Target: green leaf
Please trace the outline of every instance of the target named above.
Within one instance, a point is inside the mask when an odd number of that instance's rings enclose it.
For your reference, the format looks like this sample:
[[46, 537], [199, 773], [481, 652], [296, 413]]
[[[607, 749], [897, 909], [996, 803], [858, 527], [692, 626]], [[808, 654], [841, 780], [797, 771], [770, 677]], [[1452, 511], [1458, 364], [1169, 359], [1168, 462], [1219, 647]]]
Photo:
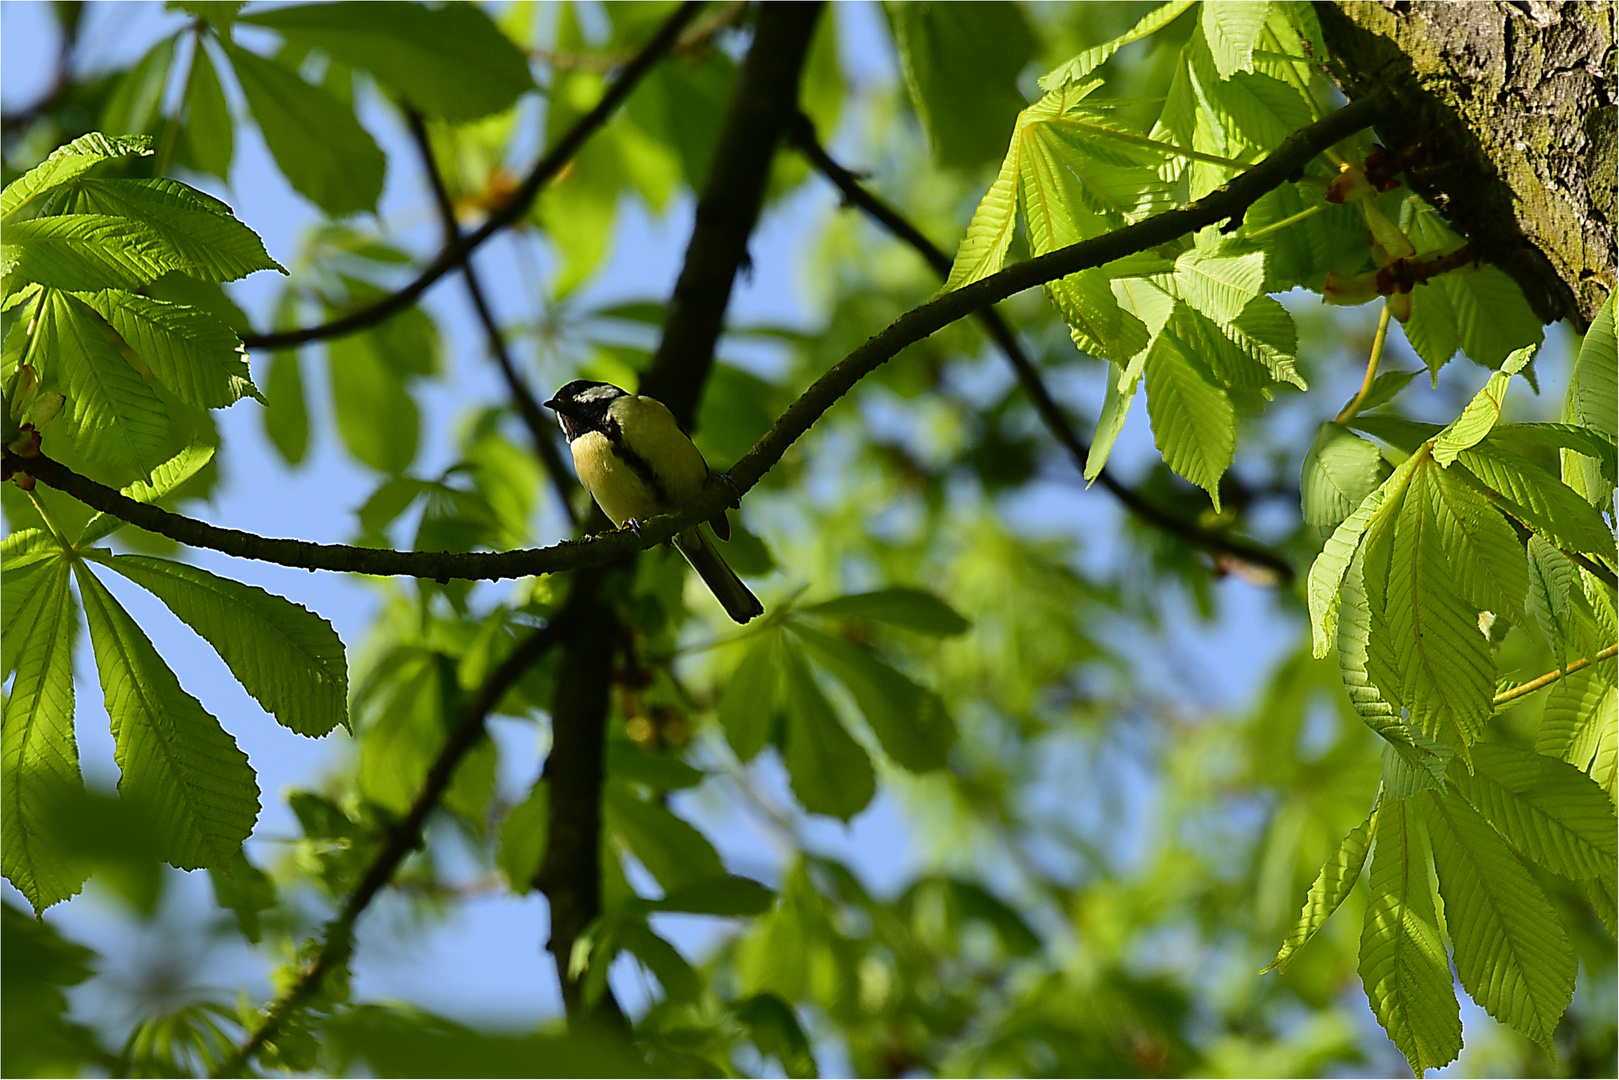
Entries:
[[1434, 442], [1433, 457], [1443, 467], [1448, 467], [1462, 451], [1474, 446], [1489, 434], [1500, 418], [1511, 376], [1521, 370], [1533, 358], [1535, 347], [1525, 347], [1514, 352], [1476, 395], [1455, 422], [1445, 429]]
[[1418, 371], [1383, 371], [1374, 381], [1370, 391], [1360, 407], [1362, 412], [1371, 410], [1389, 402], [1413, 379], [1422, 372]]
[[614, 778], [642, 785], [659, 792], [685, 789], [700, 786], [707, 774], [667, 753], [649, 752], [626, 740], [609, 741], [607, 757], [609, 774]]
[[1253, 51], [1264, 28], [1270, 5], [1264, 2], [1229, 2], [1223, 0], [1202, 3], [1200, 10], [1200, 25], [1220, 78], [1226, 80], [1238, 71], [1253, 72]]
[[1473, 748], [1474, 771], [1453, 766], [1447, 775], [1457, 794], [1499, 831], [1516, 851], [1552, 872], [1578, 881], [1613, 874], [1619, 847], [1614, 806], [1602, 788], [1574, 766], [1541, 754], [1497, 743], [1480, 743]]
[[350, 453], [359, 461], [383, 473], [398, 474], [405, 471], [414, 459], [418, 445], [419, 411], [403, 383], [403, 376], [391, 367], [377, 349], [371, 335], [359, 334], [327, 342], [329, 375], [337, 429]]
[[724, 876], [725, 872], [719, 856], [707, 839], [694, 827], [659, 804], [638, 799], [621, 785], [608, 785], [603, 804], [604, 827], [640, 861], [667, 892], [695, 882]]
[[1566, 485], [1531, 461], [1486, 438], [1476, 446], [1462, 453], [1458, 459], [1467, 470], [1500, 498], [1510, 513], [1559, 548], [1595, 555], [1612, 565], [1615, 560], [1614, 536], [1596, 509]]
[[106, 288], [137, 289], [170, 270], [184, 270], [184, 261], [150, 225], [124, 217], [95, 214], [63, 214], [7, 224], [0, 250], [0, 270], [4, 275], [4, 294], [9, 297], [31, 282], [71, 291], [95, 291]]
[[904, 768], [917, 773], [943, 768], [956, 738], [955, 725], [939, 698], [879, 659], [873, 652], [794, 622], [789, 625], [795, 635], [807, 646], [819, 662], [848, 689], [868, 724], [889, 757]]
[[500, 827], [498, 863], [514, 893], [522, 894], [533, 891], [535, 880], [544, 861], [548, 843], [549, 787], [547, 780], [541, 779], [535, 782], [525, 799], [511, 810]]
[[145, 555], [101, 556], [100, 562], [156, 595], [178, 617], [212, 645], [249, 694], [284, 726], [305, 736], [320, 737], [339, 725], [347, 727], [348, 668], [343, 643], [327, 620], [301, 606], [259, 588], [218, 576], [187, 564]]
[[1040, 78], [1039, 83], [1041, 90], [1051, 92], [1082, 80], [1124, 46], [1147, 37], [1168, 25], [1193, 5], [1194, 0], [1171, 0], [1142, 18], [1127, 32], [1104, 44], [1091, 47]]
[[[213, 459], [215, 448], [205, 444], [194, 444], [183, 449], [167, 461], [153, 469], [148, 480], [138, 480], [120, 489], [123, 495], [141, 503], [154, 503], [179, 487], [198, 473]], [[89, 519], [74, 545], [82, 550], [120, 529], [127, 523], [112, 515], [97, 513]]]
[[1147, 404], [1155, 441], [1166, 464], [1178, 474], [1208, 492], [1217, 513], [1220, 509], [1219, 480], [1233, 460], [1235, 445], [1235, 413], [1228, 395], [1213, 383], [1171, 330], [1161, 332], [1148, 354], [1146, 364]]
[[1185, 301], [1193, 309], [1219, 325], [1232, 324], [1261, 293], [1265, 276], [1263, 252], [1230, 255], [1194, 247], [1179, 255], [1171, 273], [1162, 277], [1158, 283]]
[[[1307, 578], [1307, 600], [1311, 618], [1313, 656], [1323, 659], [1338, 635], [1339, 609], [1345, 593], [1340, 588], [1359, 549], [1361, 539], [1382, 504], [1384, 488], [1378, 488], [1368, 493], [1353, 513], [1338, 525], [1313, 564]], [[1355, 589], [1361, 600], [1363, 616], [1369, 619], [1362, 587], [1358, 584]]]
[[783, 705], [782, 699], [781, 636], [777, 629], [763, 631], [746, 649], [728, 684], [722, 689], [718, 706], [719, 719], [731, 747], [741, 761], [750, 761], [770, 741]]
[[1017, 193], [1021, 166], [1021, 133], [1029, 118], [1028, 112], [1018, 117], [1006, 156], [999, 172], [977, 207], [956, 255], [948, 279], [940, 292], [951, 292], [1001, 270], [1016, 228]]
[[1308, 943], [1348, 896], [1363, 868], [1377, 823], [1378, 811], [1375, 805], [1367, 819], [1353, 829], [1344, 839], [1337, 850], [1321, 868], [1308, 892], [1299, 919], [1282, 944], [1274, 960], [1261, 974], [1273, 970], [1280, 972], [1285, 971], [1293, 956]]
[[35, 333], [41, 336], [33, 354], [55, 369], [57, 383], [66, 397], [63, 412], [67, 436], [81, 454], [95, 462], [131, 469], [144, 477], [163, 460], [159, 456], [168, 433], [169, 416], [161, 400], [113, 344], [100, 325], [71, 299], [53, 290], [44, 297]]
[[301, 463], [307, 451], [309, 442], [309, 421], [304, 391], [300, 356], [293, 349], [273, 352], [265, 385], [263, 420], [266, 434], [284, 462], [292, 466]]
[[1011, 4], [911, 3], [888, 8], [907, 90], [939, 164], [972, 169], [997, 159], [1025, 101], [1017, 86], [1018, 78], [1034, 54], [1035, 41], [1023, 12]]
[[357, 121], [352, 109], [323, 89], [308, 84], [287, 68], [230, 45], [224, 44], [250, 109], [278, 166], [294, 188], [331, 216], [374, 210], [383, 185], [387, 159], [373, 139]]
[[[1615, 301], [1611, 292], [1584, 338], [1575, 363], [1565, 401], [1563, 417], [1566, 422], [1595, 430], [1605, 437], [1610, 447], [1619, 436], [1619, 391], [1616, 387], [1616, 356], [1619, 352], [1619, 343], [1615, 331]], [[1604, 457], [1582, 459], [1566, 452], [1561, 455], [1563, 480], [1573, 489], [1583, 494], [1594, 507], [1605, 510], [1612, 507], [1615, 482], [1613, 450]]]
[[784, 757], [793, 791], [805, 811], [832, 816], [847, 821], [867, 805], [875, 794], [875, 774], [867, 752], [848, 734], [815, 681], [801, 652], [795, 648], [782, 648], [788, 722]]
[[133, 135], [154, 130], [161, 121], [160, 108], [170, 74], [175, 45], [181, 32], [176, 32], [156, 42], [136, 64], [116, 79], [102, 109], [98, 127], [109, 135]]
[[1398, 708], [1386, 701], [1368, 673], [1371, 615], [1366, 592], [1364, 558], [1360, 552], [1355, 552], [1342, 578], [1341, 608], [1337, 624], [1337, 640], [1340, 675], [1352, 707], [1367, 725], [1381, 734], [1390, 732], [1386, 737], [1395, 737], [1403, 725]]
[[219, 724], [180, 684], [143, 632], [94, 575], [80, 565], [75, 570], [115, 741], [115, 755], [120, 771], [119, 792], [151, 815], [165, 860], [185, 869], [227, 864], [251, 832], [259, 810], [259, 789], [246, 756]]
[[1385, 485], [1387, 493], [1366, 537], [1366, 578], [1371, 620], [1368, 672], [1388, 702], [1406, 707], [1413, 726], [1435, 741], [1458, 740], [1463, 749], [1476, 740], [1493, 709], [1494, 661], [1487, 639], [1479, 630], [1476, 608], [1465, 600], [1453, 572], [1455, 546], [1446, 544], [1455, 534], [1440, 521], [1442, 470], [1425, 455], [1415, 455], [1404, 491]]
[[1619, 724], [1619, 690], [1615, 686], [1616, 661], [1612, 658], [1570, 673], [1553, 684], [1548, 694], [1536, 739], [1537, 752], [1569, 763], [1583, 771], [1590, 768], [1603, 738]]
[[[69, 563], [52, 543], [56, 558], [30, 566], [33, 572], [20, 574], [8, 565], [4, 589], [6, 670], [17, 672], [6, 700], [0, 754], [0, 860], [5, 877], [26, 897], [37, 913], [78, 893], [89, 871], [74, 856], [74, 844], [63, 832], [64, 813], [72, 797], [83, 790], [74, 731], [74, 692], [72, 655], [78, 634], [77, 610], [68, 587]], [[16, 532], [6, 539], [15, 548]]]
[[1528, 608], [1553, 652], [1560, 672], [1566, 674], [1567, 653], [1577, 649], [1578, 632], [1572, 596], [1577, 584], [1575, 568], [1566, 557], [1537, 535], [1532, 535], [1527, 548], [1528, 578]]
[[1443, 471], [1431, 474], [1434, 516], [1440, 530], [1440, 541], [1461, 594], [1478, 609], [1503, 615], [1519, 626], [1524, 622], [1524, 597], [1529, 587], [1521, 542], [1497, 508], [1471, 486], [1462, 476]]
[[1301, 482], [1301, 500], [1304, 520], [1311, 525], [1326, 529], [1336, 529], [1391, 472], [1376, 445], [1354, 435], [1338, 424], [1324, 422], [1304, 460]]
[[616, 943], [636, 956], [659, 981], [667, 1001], [678, 1003], [695, 1003], [702, 994], [703, 982], [687, 960], [670, 944], [640, 921], [627, 921], [616, 928], [614, 937]]
[[819, 1075], [810, 1045], [791, 1007], [775, 994], [761, 993], [746, 999], [734, 1007], [735, 1018], [747, 1029], [749, 1037], [762, 1055], [776, 1057], [785, 1073], [792, 1078], [811, 1077]]
[[200, 38], [196, 42], [186, 100], [186, 116], [181, 135], [185, 162], [197, 171], [210, 174], [228, 183], [234, 151], [234, 122], [213, 61]]
[[[1567, 450], [1591, 460], [1602, 483], [1613, 484], [1619, 451], [1612, 437], [1593, 427], [1563, 423], [1518, 423], [1495, 426], [1490, 435], [1498, 445], [1524, 445]], [[1566, 474], [1563, 482], [1578, 490]], [[1604, 505], [1593, 500], [1593, 506], [1600, 510]]]
[[264, 401], [252, 382], [244, 347], [234, 331], [212, 316], [191, 307], [169, 303], [126, 292], [110, 291], [80, 296], [112, 325], [152, 372], [155, 378], [184, 402], [206, 408], [225, 408], [245, 396]]
[[216, 902], [222, 907], [234, 913], [241, 933], [252, 943], [258, 944], [262, 936], [261, 913], [273, 909], [276, 903], [276, 891], [273, 881], [260, 869], [247, 859], [245, 852], [240, 849], [225, 865], [208, 868]]
[[291, 42], [320, 49], [341, 63], [370, 71], [380, 83], [418, 112], [460, 124], [505, 110], [534, 86], [526, 56], [477, 5], [454, 4], [434, 9], [403, 2], [339, 2], [296, 5], [252, 13], [239, 20], [279, 31]]
[[1457, 972], [1465, 989], [1489, 1013], [1550, 1051], [1552, 1032], [1572, 998], [1577, 962], [1555, 910], [1525, 867], [1479, 813], [1457, 796], [1429, 794], [1420, 802], [1431, 839]]
[[663, 899], [649, 903], [650, 910], [712, 915], [722, 917], [752, 917], [767, 912], [774, 903], [775, 893], [764, 885], [745, 877], [727, 875], [690, 883], [670, 890]]
[[1386, 1032], [1419, 1077], [1426, 1069], [1441, 1067], [1456, 1059], [1463, 1043], [1459, 1011], [1433, 905], [1429, 870], [1430, 850], [1413, 805], [1405, 800], [1390, 800], [1379, 809], [1370, 876], [1370, 895], [1361, 938], [1359, 970], [1372, 1010]]
[[164, 178], [147, 179], [88, 179], [75, 182], [73, 209], [83, 214], [99, 214], [138, 221], [149, 227], [174, 254], [169, 268], [208, 281], [233, 281], [259, 270], [274, 270], [286, 275], [286, 269], [269, 257], [260, 238], [237, 218], [226, 204], [180, 182]]
[[836, 618], [857, 618], [873, 621], [932, 636], [946, 637], [964, 634], [971, 626], [970, 622], [937, 596], [925, 590], [906, 587], [891, 587], [871, 592], [846, 595], [801, 609], [807, 613]]
[[1433, 742], [1403, 723], [1390, 723], [1377, 732], [1385, 739], [1381, 755], [1381, 780], [1385, 796], [1396, 799], [1407, 799], [1424, 791], [1443, 789], [1447, 770], [1455, 756], [1451, 748], [1442, 743]]
[[[1449, 271], [1416, 286], [1411, 295], [1411, 315], [1401, 326], [1414, 349], [1434, 374], [1460, 349], [1473, 361], [1491, 369], [1499, 368], [1513, 350], [1542, 343], [1543, 328], [1515, 281], [1502, 270], [1489, 265]], [[1409, 197], [1401, 222], [1419, 253], [1426, 254], [1454, 250], [1462, 240], [1446, 226], [1435, 210], [1416, 196]]]
[[102, 162], [132, 156], [149, 156], [153, 153], [151, 136], [145, 135], [110, 137], [99, 132], [89, 132], [56, 149], [45, 160], [11, 183], [0, 194], [0, 220], [9, 219], [13, 213], [33, 198], [71, 181]]

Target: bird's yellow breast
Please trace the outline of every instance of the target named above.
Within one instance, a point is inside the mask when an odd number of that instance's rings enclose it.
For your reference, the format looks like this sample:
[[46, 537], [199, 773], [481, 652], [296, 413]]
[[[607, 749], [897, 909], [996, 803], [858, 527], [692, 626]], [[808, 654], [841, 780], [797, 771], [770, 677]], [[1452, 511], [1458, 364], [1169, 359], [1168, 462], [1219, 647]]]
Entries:
[[578, 476], [610, 520], [619, 525], [630, 518], [643, 519], [672, 509], [701, 492], [709, 470], [700, 453], [681, 430], [666, 407], [654, 399], [628, 395], [612, 402], [608, 419], [617, 423], [618, 443], [602, 432], [586, 432], [572, 440], [570, 447]]

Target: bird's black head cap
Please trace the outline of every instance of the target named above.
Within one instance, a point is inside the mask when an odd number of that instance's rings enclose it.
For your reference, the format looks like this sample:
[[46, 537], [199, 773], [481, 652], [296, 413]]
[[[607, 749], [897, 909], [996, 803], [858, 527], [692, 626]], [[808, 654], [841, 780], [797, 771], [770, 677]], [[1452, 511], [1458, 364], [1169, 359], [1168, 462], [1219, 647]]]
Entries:
[[614, 399], [626, 396], [626, 392], [612, 384], [587, 380], [575, 380], [560, 388], [552, 398], [542, 404], [557, 412], [562, 429], [570, 442], [584, 433], [603, 430], [607, 422], [607, 412]]

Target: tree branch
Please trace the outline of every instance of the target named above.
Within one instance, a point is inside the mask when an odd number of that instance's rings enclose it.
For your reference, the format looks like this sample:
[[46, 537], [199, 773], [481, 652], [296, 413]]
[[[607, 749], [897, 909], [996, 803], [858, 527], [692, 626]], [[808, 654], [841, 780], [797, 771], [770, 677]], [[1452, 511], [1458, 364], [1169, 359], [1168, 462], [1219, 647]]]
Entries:
[[[1254, 201], [1287, 180], [1319, 152], [1373, 122], [1381, 105], [1381, 97], [1368, 95], [1294, 134], [1259, 164], [1192, 204], [1023, 262], [917, 306], [858, 347], [807, 389], [729, 473], [737, 494], [750, 490], [836, 401], [864, 377], [905, 348], [957, 320], [1026, 289], [1157, 246], [1203, 227], [1243, 215]], [[189, 545], [304, 568], [441, 579], [495, 579], [547, 574], [615, 561], [666, 541], [676, 533], [715, 516], [732, 501], [732, 485], [714, 484], [680, 510], [644, 520], [638, 533], [622, 529], [583, 541], [567, 541], [545, 548], [489, 553], [402, 552], [268, 538], [211, 525], [138, 502], [42, 456], [23, 458], [6, 449], [0, 459], [7, 474], [26, 473], [104, 512]]]
[[[788, 119], [796, 112], [799, 78], [821, 4], [760, 4], [753, 41], [740, 69], [698, 207], [682, 270], [672, 295], [659, 347], [639, 389], [662, 400], [689, 430], [712, 363], [712, 353], [729, 301], [736, 272], [746, 258], [747, 242], [757, 220], [777, 143]], [[578, 579], [573, 595], [579, 599], [552, 705], [552, 745], [544, 770], [550, 784], [545, 862], [538, 880], [550, 903], [551, 949], [569, 1018], [623, 1019], [610, 994], [592, 1011], [570, 963], [575, 944], [600, 913], [601, 802], [605, 773], [605, 742], [620, 625], [616, 611], [596, 593], [595, 574]]]
[[[1130, 512], [1148, 524], [1214, 555], [1217, 569], [1224, 571], [1233, 563], [1251, 568], [1244, 575], [1283, 586], [1292, 580], [1294, 569], [1282, 556], [1252, 542], [1210, 531], [1159, 506], [1103, 468], [1095, 480], [1114, 495]], [[819, 141], [810, 118], [800, 113], [789, 131], [789, 137], [818, 170], [841, 191], [846, 205], [855, 205], [917, 251], [942, 278], [948, 278], [953, 260], [896, 210], [864, 187], [853, 173], [832, 159]], [[1067, 449], [1079, 473], [1084, 474], [1090, 447], [1076, 433], [1011, 327], [993, 306], [976, 312], [990, 336], [1006, 356], [1025, 391], [1052, 435]]]
[[679, 277], [670, 300], [662, 338], [651, 365], [639, 384], [639, 391], [664, 403], [687, 430], [691, 430], [700, 393], [713, 362], [713, 354], [738, 269], [747, 263], [747, 243], [759, 216], [777, 143], [797, 112], [799, 78], [821, 3], [760, 4], [754, 42], [738, 74]]
[[[535, 451], [552, 483], [564, 512], [576, 530], [581, 520], [571, 500], [578, 486], [569, 469], [563, 464], [553, 436], [558, 427], [546, 418], [539, 403], [515, 366], [498, 325], [487, 302], [470, 253], [461, 268], [469, 296], [520, 417], [529, 431]], [[413, 110], [405, 109], [407, 123], [418, 148], [440, 216], [447, 247], [462, 239], [454, 208], [436, 161], [422, 116]]]
[[379, 323], [413, 303], [424, 291], [447, 273], [463, 264], [475, 249], [495, 233], [524, 215], [545, 184], [565, 166], [594, 131], [606, 122], [639, 81], [672, 46], [702, 5], [698, 0], [687, 0], [669, 17], [648, 44], [623, 69], [598, 102], [538, 161], [504, 206], [490, 215], [480, 227], [449, 245], [410, 283], [373, 304], [323, 324], [294, 330], [242, 335], [243, 342], [250, 348], [272, 349], [341, 336]]
[[408, 814], [390, 827], [388, 841], [372, 860], [360, 882], [337, 917], [328, 924], [319, 952], [265, 1013], [263, 1022], [211, 1075], [216, 1077], [240, 1074], [265, 1043], [275, 1038], [289, 1019], [318, 988], [326, 974], [346, 961], [352, 949], [354, 924], [403, 861], [421, 843], [423, 825], [449, 785], [462, 758], [485, 734], [486, 718], [521, 675], [564, 637], [572, 622], [566, 608], [553, 622], [529, 635], [492, 671], [462, 711], [462, 716], [433, 763]]
[[1584, 657], [1569, 661], [1562, 670], [1554, 670], [1532, 680], [1496, 694], [1493, 699], [1493, 704], [1498, 707], [1550, 685], [1568, 674], [1581, 670], [1588, 666], [1608, 660], [1619, 654], [1619, 643], [1605, 648], [1591, 657]]

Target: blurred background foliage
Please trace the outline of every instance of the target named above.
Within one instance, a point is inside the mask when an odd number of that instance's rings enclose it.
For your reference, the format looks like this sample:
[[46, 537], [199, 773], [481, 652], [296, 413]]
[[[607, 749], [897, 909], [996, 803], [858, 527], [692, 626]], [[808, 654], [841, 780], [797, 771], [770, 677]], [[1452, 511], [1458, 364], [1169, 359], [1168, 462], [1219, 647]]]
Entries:
[[[316, 1009], [271, 1046], [267, 1068], [401, 1075], [848, 1073], [864, 1075], [1385, 1075], [1406, 1069], [1369, 1014], [1357, 974], [1359, 892], [1285, 973], [1262, 975], [1322, 862], [1364, 817], [1379, 778], [1378, 742], [1349, 708], [1334, 663], [1311, 659], [1299, 585], [1270, 589], [1223, 575], [1206, 555], [1122, 512], [1074, 471], [975, 322], [960, 322], [904, 352], [832, 409], [748, 498], [726, 557], [755, 584], [772, 617], [739, 632], [666, 551], [649, 551], [612, 597], [628, 621], [612, 698], [602, 917], [578, 961], [630, 1008], [637, 1050], [533, 1016], [527, 1029], [483, 1030], [395, 1001], [350, 1002], [346, 970], [329, 980]], [[111, 799], [87, 804], [93, 888], [129, 912], [133, 961], [96, 955], [7, 893], [3, 926], [6, 1075], [184, 1075], [210, 1069], [356, 882], [391, 818], [408, 807], [456, 709], [525, 627], [557, 610], [558, 583], [373, 582], [369, 626], [350, 646], [353, 736], [284, 797], [299, 835], [247, 845], [252, 862], [213, 877], [214, 911], [164, 926], [165, 871]], [[371, 125], [403, 130], [398, 97], [427, 111], [432, 153], [464, 226], [501, 204], [534, 154], [594, 103], [612, 66], [637, 50], [667, 14], [668, 4], [496, 4], [487, 11], [527, 67], [481, 72], [478, 83], [536, 78], [539, 91], [474, 102], [378, 61], [363, 75], [270, 14], [225, 56], [180, 32], [121, 70], [80, 70], [85, 5], [57, 3], [61, 77], [39, 102], [5, 102], [5, 181], [85, 130], [173, 137], [179, 176], [243, 183], [232, 161], [250, 123], [315, 210], [298, 249], [272, 251], [292, 275], [251, 303], [259, 327], [315, 323], [394, 289], [433, 246], [430, 190], [417, 182], [402, 213], [370, 217], [384, 183], [421, 173], [396, 133], [378, 143], [358, 124], [270, 114], [246, 82], [298, 75]], [[501, 549], [554, 542], [569, 526], [510, 401], [457, 385], [486, 349], [450, 358], [434, 309], [414, 308], [372, 329], [321, 345], [251, 355], [267, 405], [246, 404], [282, 469], [308, 468], [314, 446], [337, 445], [371, 480], [363, 503], [323, 509], [349, 542], [429, 550]], [[826, 14], [806, 68], [802, 103], [831, 152], [947, 251], [961, 235], [1042, 72], [1131, 27], [1152, 3], [896, 5]], [[633, 386], [655, 345], [667, 298], [593, 289], [645, 220], [690, 220], [749, 34], [746, 6], [717, 3], [533, 205], [503, 261], [501, 333], [537, 391], [587, 377]], [[696, 441], [716, 468], [738, 458], [813, 378], [939, 286], [923, 260], [856, 210], [835, 207], [801, 155], [782, 149], [765, 219], [789, 224], [793, 242], [755, 240], [752, 273], [795, 282], [806, 320], [729, 324], [698, 414]], [[1138, 414], [1114, 458], [1161, 506], [1246, 530], [1304, 569], [1324, 538], [1299, 518], [1299, 465], [1313, 431], [1357, 386], [1375, 319], [1290, 296], [1309, 395], [1287, 388], [1245, 416], [1222, 518], [1158, 460]], [[543, 855], [546, 785], [498, 739], [474, 751], [394, 889], [407, 902], [388, 935], [424, 935], [478, 894], [529, 891]], [[1577, 938], [1581, 978], [1552, 1057], [1469, 1006], [1462, 1075], [1613, 1075], [1615, 1068], [1615, 946], [1581, 894], [1541, 875]], [[1099, 408], [1106, 364], [1077, 352], [1046, 298], [1028, 292], [1002, 308], [1082, 431]], [[1152, 117], [1190, 22], [1184, 19], [1103, 67], [1106, 91]], [[1555, 419], [1575, 340], [1554, 334], [1537, 367], [1545, 394], [1512, 398], [1514, 419]], [[1477, 369], [1451, 364], [1432, 388], [1401, 399], [1417, 419], [1449, 420], [1477, 389]], [[556, 658], [532, 669], [497, 710], [532, 726], [544, 751]], [[878, 792], [899, 809], [907, 851], [871, 851], [856, 818]], [[169, 502], [196, 509], [236, 476], [230, 441]], [[221, 942], [251, 943], [259, 972], [239, 985], [213, 986], [209, 957]], [[1537, 675], [1556, 661], [1531, 635], [1505, 636], [1501, 669]], [[225, 290], [174, 283], [240, 329], [251, 322]], [[1500, 713], [1494, 737], [1531, 745], [1530, 707]], [[860, 858], [907, 868], [895, 890], [863, 879]], [[540, 925], [508, 962], [549, 968]], [[89, 514], [43, 486], [37, 494], [59, 523]], [[8, 528], [35, 523], [36, 511], [7, 484]], [[823, 816], [856, 820], [855, 843], [827, 843]], [[227, 28], [238, 4], [178, 5]], [[173, 550], [167, 541], [125, 529], [118, 542], [139, 551]], [[1421, 367], [1402, 340], [1389, 365]]]

